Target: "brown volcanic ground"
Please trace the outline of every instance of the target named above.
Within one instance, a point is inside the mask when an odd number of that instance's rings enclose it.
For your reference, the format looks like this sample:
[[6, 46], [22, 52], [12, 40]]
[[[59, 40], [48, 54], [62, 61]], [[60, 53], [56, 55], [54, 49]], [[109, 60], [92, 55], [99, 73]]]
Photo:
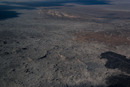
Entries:
[[130, 45], [130, 32], [129, 31], [125, 31], [125, 29], [123, 32], [119, 30], [117, 31], [106, 31], [92, 32], [84, 32], [76, 33], [77, 38], [76, 39], [77, 41], [84, 42], [92, 42], [96, 41], [100, 43], [104, 43], [110, 45]]

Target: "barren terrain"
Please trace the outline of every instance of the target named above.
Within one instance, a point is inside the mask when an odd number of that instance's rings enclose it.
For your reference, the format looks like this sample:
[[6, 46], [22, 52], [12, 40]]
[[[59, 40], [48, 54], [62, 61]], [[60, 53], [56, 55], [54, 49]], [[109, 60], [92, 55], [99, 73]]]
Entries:
[[128, 0], [120, 1], [122, 0], [92, 0], [94, 1], [86, 0], [80, 0], [82, 1], [74, 0], [31, 0], [0, 0], [0, 87], [130, 87], [130, 1]]

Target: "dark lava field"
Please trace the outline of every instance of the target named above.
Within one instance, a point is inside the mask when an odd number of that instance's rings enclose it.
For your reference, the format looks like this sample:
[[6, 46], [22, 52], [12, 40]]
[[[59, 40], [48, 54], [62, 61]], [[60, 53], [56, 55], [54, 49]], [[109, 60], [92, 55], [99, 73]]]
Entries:
[[130, 87], [130, 0], [66, 0], [0, 0], [0, 87]]

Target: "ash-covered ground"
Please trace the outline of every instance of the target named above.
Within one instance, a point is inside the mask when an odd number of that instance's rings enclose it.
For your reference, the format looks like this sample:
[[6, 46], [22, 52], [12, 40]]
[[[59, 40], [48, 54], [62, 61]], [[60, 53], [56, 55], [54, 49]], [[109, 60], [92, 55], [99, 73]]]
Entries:
[[130, 1], [128, 0], [110, 0], [0, 0], [0, 87], [130, 87]]

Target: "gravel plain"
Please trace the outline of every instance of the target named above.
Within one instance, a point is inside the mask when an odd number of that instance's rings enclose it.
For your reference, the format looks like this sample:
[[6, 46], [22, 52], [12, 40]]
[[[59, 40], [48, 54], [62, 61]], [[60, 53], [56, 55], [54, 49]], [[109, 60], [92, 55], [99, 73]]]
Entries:
[[115, 0], [111, 1], [107, 0], [97, 0], [93, 1], [85, 0], [77, 1], [79, 0], [70, 0], [66, 1], [60, 0], [22, 0], [0, 0], [0, 87], [130, 87], [130, 4], [129, 0], [124, 0], [124, 3], [120, 0]]

